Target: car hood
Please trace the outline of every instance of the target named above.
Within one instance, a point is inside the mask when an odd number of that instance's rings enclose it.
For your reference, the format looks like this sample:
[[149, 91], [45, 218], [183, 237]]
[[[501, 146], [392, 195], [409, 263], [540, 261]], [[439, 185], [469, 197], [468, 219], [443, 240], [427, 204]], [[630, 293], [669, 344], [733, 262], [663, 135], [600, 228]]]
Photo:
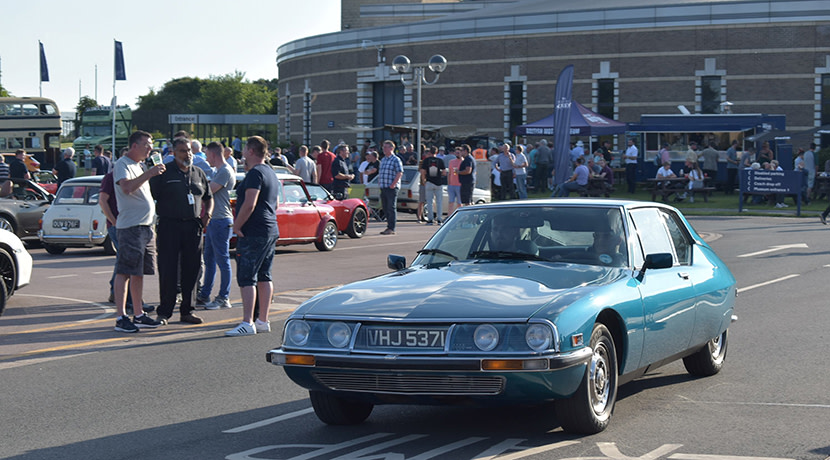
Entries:
[[410, 320], [435, 320], [459, 318], [506, 319], [530, 318], [541, 308], [551, 305], [554, 311], [563, 308], [597, 288], [610, 283], [625, 275], [626, 269], [556, 263], [519, 261], [480, 261], [472, 262], [464, 261], [437, 268], [417, 267], [350, 284], [321, 293], [300, 306], [293, 315], [353, 317], [371, 317]]

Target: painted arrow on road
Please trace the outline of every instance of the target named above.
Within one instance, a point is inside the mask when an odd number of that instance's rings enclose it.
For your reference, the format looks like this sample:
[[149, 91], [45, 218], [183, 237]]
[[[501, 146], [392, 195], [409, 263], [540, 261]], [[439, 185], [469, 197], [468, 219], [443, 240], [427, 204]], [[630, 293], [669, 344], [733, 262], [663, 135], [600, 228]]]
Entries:
[[751, 253], [739, 255], [736, 257], [750, 257], [788, 249], [804, 248], [808, 248], [808, 245], [804, 243], [798, 243], [796, 244], [780, 245], [772, 246], [768, 249]]

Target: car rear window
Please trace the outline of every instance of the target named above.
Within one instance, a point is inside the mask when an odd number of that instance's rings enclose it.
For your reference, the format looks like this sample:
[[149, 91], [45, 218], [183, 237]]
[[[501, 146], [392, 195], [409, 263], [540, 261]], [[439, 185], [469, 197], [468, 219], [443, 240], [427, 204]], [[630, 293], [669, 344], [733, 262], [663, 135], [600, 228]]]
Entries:
[[76, 185], [63, 185], [58, 191], [54, 204], [96, 205], [98, 204], [98, 199], [100, 187], [98, 185], [78, 184]]

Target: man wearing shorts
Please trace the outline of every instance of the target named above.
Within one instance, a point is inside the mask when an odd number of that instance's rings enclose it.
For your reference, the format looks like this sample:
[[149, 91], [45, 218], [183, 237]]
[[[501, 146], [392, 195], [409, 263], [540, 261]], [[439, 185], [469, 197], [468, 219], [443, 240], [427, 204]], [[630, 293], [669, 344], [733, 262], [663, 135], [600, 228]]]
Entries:
[[[280, 184], [271, 168], [267, 163], [267, 145], [265, 140], [257, 135], [249, 138], [243, 153], [244, 162], [247, 173], [238, 188], [236, 214], [233, 230], [237, 237], [237, 281], [241, 291], [243, 306], [243, 321], [235, 328], [226, 332], [227, 336], [253, 335], [257, 333], [270, 332], [269, 311], [273, 290], [271, 270], [276, 244], [279, 233], [275, 214]], [[258, 317], [254, 323], [254, 309], [257, 298], [260, 306]]]
[[459, 166], [458, 175], [459, 173], [460, 190], [461, 206], [467, 206], [472, 204], [473, 189], [474, 183], [475, 160], [473, 158], [471, 154], [469, 145], [465, 144], [461, 144], [461, 156], [462, 160]]
[[115, 328], [117, 332], [136, 332], [143, 327], [154, 328], [164, 323], [143, 314], [134, 316], [132, 322], [126, 314], [126, 289], [128, 278], [130, 292], [134, 305], [143, 305], [143, 283], [144, 275], [154, 275], [155, 259], [155, 233], [153, 227], [155, 219], [155, 208], [148, 180], [165, 172], [165, 166], [160, 164], [148, 169], [144, 163], [152, 149], [152, 136], [144, 131], [136, 131], [128, 138], [129, 150], [114, 165], [113, 180], [116, 185], [115, 190], [118, 212], [116, 227], [119, 244], [115, 267], [114, 294], [118, 316]]

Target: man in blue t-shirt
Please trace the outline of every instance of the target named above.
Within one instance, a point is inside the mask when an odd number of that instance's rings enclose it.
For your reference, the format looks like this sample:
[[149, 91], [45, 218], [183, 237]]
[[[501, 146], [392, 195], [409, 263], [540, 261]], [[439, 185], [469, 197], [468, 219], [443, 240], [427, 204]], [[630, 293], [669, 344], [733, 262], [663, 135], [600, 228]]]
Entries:
[[[243, 321], [235, 328], [225, 333], [229, 336], [253, 335], [259, 332], [270, 332], [269, 311], [273, 289], [271, 271], [275, 247], [279, 234], [276, 218], [280, 183], [271, 167], [267, 163], [267, 143], [262, 137], [254, 136], [249, 138], [243, 152], [247, 172], [237, 191], [236, 217], [232, 228], [237, 237], [237, 280], [241, 292], [243, 304]], [[254, 321], [253, 314], [257, 298], [260, 306], [258, 318]]]

